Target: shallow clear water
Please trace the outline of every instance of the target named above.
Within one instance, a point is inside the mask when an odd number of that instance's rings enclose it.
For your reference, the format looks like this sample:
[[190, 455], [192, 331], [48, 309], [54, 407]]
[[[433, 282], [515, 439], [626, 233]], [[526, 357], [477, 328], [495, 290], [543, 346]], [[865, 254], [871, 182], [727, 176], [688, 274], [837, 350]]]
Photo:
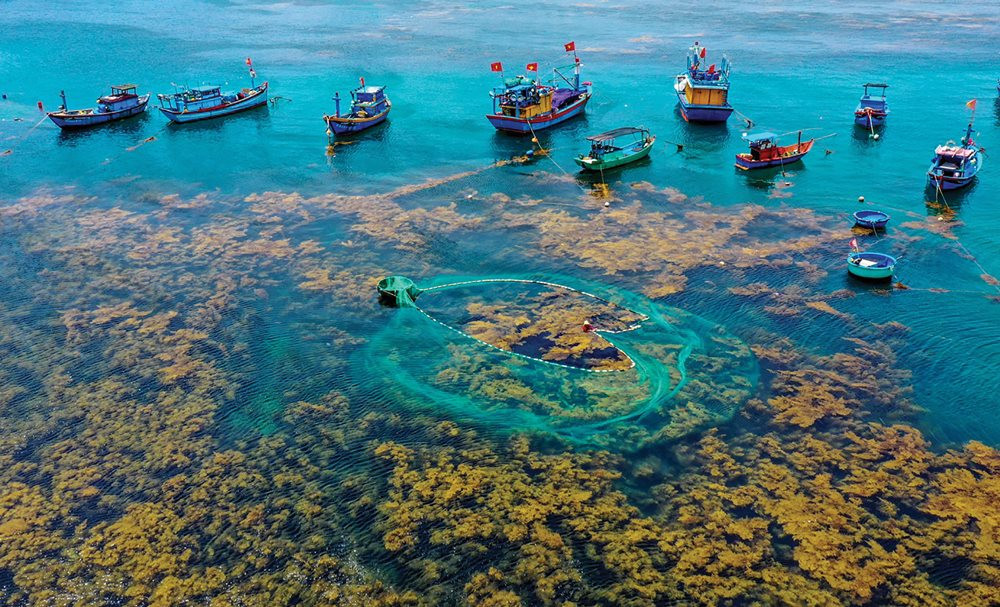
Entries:
[[[968, 99], [978, 98], [977, 141], [987, 150], [1000, 149], [1000, 100], [997, 95], [1000, 18], [992, 1], [926, 8], [913, 2], [733, 5], [723, 2], [640, 4], [551, 2], [530, 10], [500, 3], [386, 2], [340, 6], [311, 2], [120, 2], [113, 11], [13, 0], [0, 7], [0, 154], [0, 250], [6, 347], [10, 356], [0, 387], [11, 389], [0, 415], [22, 419], [3, 434], [19, 460], [46, 470], [4, 481], [52, 483], [58, 466], [43, 463], [59, 440], [72, 453], [83, 414], [50, 392], [65, 373], [69, 385], [117, 378], [157, 403], [167, 398], [161, 367], [189, 356], [210, 362], [221, 378], [203, 393], [212, 414], [203, 412], [188, 458], [197, 465], [218, 448], [261, 449], [261, 438], [296, 441], [306, 431], [288, 420], [297, 403], [320, 401], [335, 392], [351, 403], [348, 418], [329, 423], [344, 435], [365, 426], [368, 436], [346, 440], [351, 458], [315, 447], [322, 464], [384, 484], [388, 471], [362, 445], [393, 440], [412, 446], [435, 443], [397, 421], [427, 410], [428, 393], [409, 391], [370, 350], [400, 318], [373, 298], [373, 280], [398, 272], [426, 285], [453, 276], [523, 276], [593, 282], [689, 313], [760, 349], [786, 336], [798, 351], [824, 357], [854, 349], [853, 337], [875, 343], [898, 322], [909, 329], [895, 345], [892, 366], [912, 373], [900, 379], [923, 412], [908, 418], [940, 450], [975, 440], [1000, 444], [994, 396], [1000, 389], [1000, 288], [990, 276], [1000, 276], [1000, 169], [989, 155], [975, 185], [935, 203], [922, 178], [934, 146], [964, 134]], [[486, 120], [491, 61], [502, 60], [510, 73], [527, 62], [563, 63], [562, 43], [574, 39], [595, 92], [585, 117], [539, 135], [550, 153], [527, 164], [494, 165], [531, 148], [530, 140], [495, 133]], [[171, 125], [153, 107], [143, 117], [80, 133], [61, 133], [35, 106], [55, 108], [64, 89], [71, 107], [87, 106], [112, 84], [134, 81], [142, 92], [169, 93], [173, 84], [246, 86], [246, 56], [280, 99], [267, 108], [201, 124]], [[741, 173], [731, 166], [746, 128], [737, 115], [725, 126], [686, 125], [675, 108], [672, 79], [694, 39], [733, 62], [731, 102], [760, 129], [825, 137], [803, 163], [784, 171]], [[606, 177], [613, 195], [609, 209], [589, 193], [596, 177], [577, 175], [572, 161], [589, 133], [641, 123], [659, 138], [650, 158]], [[909, 289], [862, 284], [846, 276], [843, 265], [859, 195], [894, 218], [884, 237], [857, 236], [863, 244], [901, 258], [896, 279]], [[386, 87], [394, 106], [389, 123], [329, 151], [322, 117], [361, 77]], [[74, 342], [74, 310], [93, 327], [110, 326], [85, 315], [126, 302], [151, 314], [179, 314], [136, 340], [185, 329], [206, 331], [205, 340], [176, 337], [148, 344], [132, 343], [133, 312], [122, 312], [127, 326]], [[850, 120], [863, 82], [887, 80], [892, 116], [877, 142]], [[484, 422], [443, 409], [427, 414], [502, 445], [518, 424]], [[399, 573], [398, 557], [361, 547], [361, 563], [406, 588], [431, 584]], [[130, 501], [149, 500], [151, 494], [115, 489], [120, 501], [93, 508], [95, 520], [114, 520]], [[724, 391], [721, 370], [709, 364], [690, 399]], [[626, 471], [621, 482], [644, 513], [650, 508], [643, 481]], [[374, 533], [369, 520], [344, 534], [349, 546]], [[729, 432], [754, 431], [754, 421], [738, 415], [723, 424]], [[185, 467], [135, 471], [154, 484]], [[617, 445], [623, 453], [648, 439], [631, 434]], [[671, 439], [704, 431], [694, 420]], [[55, 429], [40, 420], [53, 415], [68, 422]], [[755, 397], [767, 400], [770, 387], [762, 380]], [[389, 411], [392, 420], [361, 421]]]

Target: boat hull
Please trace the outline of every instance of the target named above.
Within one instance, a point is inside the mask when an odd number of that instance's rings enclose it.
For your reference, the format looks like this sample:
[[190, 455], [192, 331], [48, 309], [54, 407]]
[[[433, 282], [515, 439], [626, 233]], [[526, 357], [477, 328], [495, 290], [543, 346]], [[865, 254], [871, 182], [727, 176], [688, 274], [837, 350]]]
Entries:
[[932, 173], [928, 173], [928, 183], [929, 187], [946, 191], [960, 189], [969, 185], [975, 180], [975, 175], [968, 177], [959, 178], [936, 175]]
[[486, 116], [492, 125], [499, 131], [521, 134], [529, 134], [533, 131], [537, 131], [552, 127], [584, 113], [587, 104], [592, 94], [584, 92], [578, 100], [558, 111], [545, 116], [540, 116], [533, 119], [517, 118], [502, 115], [490, 114]]
[[682, 116], [685, 121], [695, 123], [721, 123], [726, 122], [735, 109], [731, 106], [715, 106], [688, 104], [683, 94], [678, 93], [678, 105]]
[[225, 116], [260, 107], [267, 103], [267, 92], [268, 88], [264, 86], [253, 94], [233, 103], [225, 105], [192, 112], [184, 112], [162, 107], [157, 108], [170, 120], [176, 123], [188, 123]]
[[[851, 252], [847, 258], [847, 267], [850, 274], [859, 278], [870, 280], [886, 280], [891, 278], [894, 272], [896, 260], [890, 256], [881, 254], [863, 253], [857, 253]], [[876, 259], [886, 263], [888, 265], [872, 266], [865, 267], [856, 262], [869, 258]]]
[[111, 112], [86, 114], [74, 114], [62, 112], [52, 112], [47, 115], [56, 125], [63, 129], [69, 130], [92, 127], [139, 115], [146, 111], [150, 94], [139, 97], [139, 103], [133, 107]]
[[653, 146], [653, 141], [646, 143], [637, 151], [632, 152], [628, 154], [602, 161], [595, 160], [585, 156], [579, 156], [573, 160], [585, 171], [603, 171], [623, 166], [637, 161], [648, 156]]
[[345, 135], [359, 132], [378, 125], [386, 121], [392, 104], [388, 104], [386, 110], [375, 116], [368, 118], [352, 118], [343, 116], [339, 117], [333, 116], [326, 116], [325, 120], [329, 129], [336, 135]]
[[855, 114], [855, 124], [867, 128], [875, 128], [883, 126], [886, 121], [886, 115], [871, 115], [869, 124], [869, 115], [865, 114]]
[[815, 140], [811, 140], [798, 145], [798, 152], [785, 156], [763, 160], [755, 160], [748, 154], [737, 154], [735, 166], [742, 170], [749, 170], [762, 169], [772, 167], [782, 167], [800, 161], [812, 148]]

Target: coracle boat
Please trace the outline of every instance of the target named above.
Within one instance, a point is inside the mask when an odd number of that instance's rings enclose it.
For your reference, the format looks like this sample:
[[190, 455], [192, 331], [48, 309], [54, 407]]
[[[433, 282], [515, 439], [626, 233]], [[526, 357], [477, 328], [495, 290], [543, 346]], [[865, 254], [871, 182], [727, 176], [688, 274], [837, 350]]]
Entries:
[[[885, 90], [889, 85], [884, 83], [867, 83], [863, 85], [864, 87], [864, 92], [855, 111], [855, 124], [862, 126], [870, 130], [885, 124], [889, 111]], [[881, 89], [881, 96], [877, 93], [873, 95], [869, 93], [869, 88], [877, 89]]]
[[743, 139], [748, 142], [750, 150], [748, 153], [741, 153], [736, 155], [736, 167], [743, 170], [747, 170], [786, 165], [798, 161], [812, 149], [815, 139], [802, 142], [802, 132], [799, 130], [797, 144], [782, 146], [777, 145], [777, 135], [770, 133], [744, 134]]
[[[573, 53], [574, 61], [572, 65], [553, 68], [552, 85], [547, 85], [522, 75], [504, 79], [502, 86], [493, 88], [490, 93], [493, 103], [493, 113], [486, 116], [489, 121], [497, 130], [514, 133], [525, 134], [551, 127], [584, 113], [586, 105], [591, 97], [590, 82], [580, 82], [581, 62], [575, 51], [575, 43], [571, 42], [564, 45], [565, 51]], [[502, 63], [496, 62], [490, 68], [495, 72], [503, 72]], [[573, 67], [573, 78], [569, 79], [561, 72]], [[528, 71], [537, 72], [537, 62], [526, 65]], [[567, 86], [556, 86], [559, 79]]]
[[73, 110], [67, 109], [65, 91], [60, 91], [62, 105], [58, 111], [47, 113], [48, 117], [58, 126], [63, 129], [81, 128], [103, 124], [113, 121], [138, 115], [145, 112], [150, 95], [146, 94], [141, 96], [137, 95], [137, 86], [130, 84], [111, 86], [111, 93], [96, 100], [97, 106], [92, 108]]
[[340, 109], [341, 98], [338, 91], [333, 99], [336, 105], [334, 115], [325, 115], [324, 120], [327, 124], [330, 133], [339, 135], [348, 134], [364, 130], [380, 124], [386, 120], [391, 108], [391, 102], [385, 95], [385, 86], [366, 86], [363, 78], [361, 78], [359, 87], [351, 91], [351, 112], [341, 116]]
[[890, 219], [889, 215], [881, 211], [875, 210], [862, 210], [853, 213], [854, 225], [874, 230], [884, 229]]
[[883, 253], [871, 252], [862, 252], [856, 251], [849, 253], [847, 260], [847, 266], [849, 273], [860, 278], [872, 280], [884, 280], [892, 277], [897, 260], [893, 257]]
[[[932, 163], [927, 172], [929, 184], [934, 187], [941, 190], [951, 190], [961, 188], [970, 184], [981, 169], [984, 156], [974, 140], [972, 132], [974, 122], [970, 120], [965, 136], [961, 140], [959, 146], [947, 145], [937, 146]], [[974, 115], [975, 101], [970, 104]]]
[[[594, 171], [602, 171], [621, 166], [647, 157], [655, 141], [655, 137], [650, 134], [649, 130], [643, 127], [623, 127], [586, 138], [591, 142], [591, 149], [587, 155], [582, 154], [575, 158], [575, 162], [585, 170]], [[619, 142], [623, 138], [630, 138], [624, 143]]]
[[707, 50], [696, 41], [694, 46], [690, 47], [687, 59], [687, 69], [684, 73], [677, 75], [674, 86], [682, 116], [688, 122], [714, 123], [725, 122], [735, 109], [728, 102], [730, 63], [724, 55], [719, 68], [714, 63], [704, 67]]
[[259, 107], [267, 103], [268, 82], [251, 88], [245, 88], [235, 93], [230, 92], [222, 93], [220, 86], [203, 86], [177, 92], [169, 95], [159, 94], [160, 110], [169, 120], [179, 123], [185, 123], [224, 116]]

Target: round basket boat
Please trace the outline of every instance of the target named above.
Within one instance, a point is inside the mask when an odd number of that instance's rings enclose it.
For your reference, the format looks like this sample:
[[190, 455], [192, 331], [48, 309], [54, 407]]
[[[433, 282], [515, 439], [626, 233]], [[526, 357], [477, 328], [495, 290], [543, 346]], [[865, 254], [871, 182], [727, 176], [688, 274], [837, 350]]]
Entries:
[[870, 280], [885, 280], [892, 277], [897, 260], [890, 255], [874, 252], [851, 252], [847, 258], [847, 266], [849, 273], [857, 277]]
[[890, 219], [889, 215], [881, 211], [867, 209], [858, 211], [853, 213], [854, 224], [858, 226], [875, 230], [884, 229]]

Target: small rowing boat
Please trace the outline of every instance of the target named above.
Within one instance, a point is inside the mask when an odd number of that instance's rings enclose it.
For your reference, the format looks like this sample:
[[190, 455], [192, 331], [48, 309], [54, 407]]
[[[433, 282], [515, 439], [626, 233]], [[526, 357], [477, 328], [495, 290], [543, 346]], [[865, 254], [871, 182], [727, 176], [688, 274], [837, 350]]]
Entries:
[[380, 124], [386, 120], [391, 108], [391, 102], [385, 95], [385, 86], [366, 86], [363, 78], [361, 78], [359, 87], [351, 91], [351, 112], [341, 116], [340, 109], [341, 98], [339, 92], [332, 98], [335, 102], [335, 115], [324, 115], [324, 119], [328, 127], [328, 134], [344, 135], [361, 131]]
[[586, 138], [591, 142], [591, 149], [587, 155], [581, 154], [574, 161], [585, 170], [592, 171], [603, 171], [624, 165], [647, 157], [655, 141], [655, 137], [650, 134], [649, 130], [643, 127], [623, 127]]
[[812, 149], [815, 139], [802, 142], [802, 131], [799, 131], [797, 144], [782, 146], [777, 145], [777, 135], [770, 133], [744, 134], [743, 139], [749, 143], [749, 152], [736, 154], [736, 167], [742, 170], [758, 169], [777, 166], [782, 166], [799, 161]]
[[884, 280], [892, 277], [897, 260], [893, 257], [886, 254], [874, 252], [856, 252], [850, 252], [847, 258], [847, 267], [850, 274], [860, 278], [872, 280]]
[[62, 105], [58, 111], [47, 113], [48, 117], [58, 126], [63, 129], [71, 129], [95, 126], [113, 121], [138, 115], [145, 112], [150, 95], [146, 94], [141, 96], [137, 95], [137, 86], [130, 84], [111, 86], [111, 94], [98, 98], [96, 107], [76, 110], [67, 109], [66, 95], [64, 91], [60, 91]]
[[884, 229], [891, 217], [882, 211], [865, 209], [853, 213], [854, 225], [874, 230]]

